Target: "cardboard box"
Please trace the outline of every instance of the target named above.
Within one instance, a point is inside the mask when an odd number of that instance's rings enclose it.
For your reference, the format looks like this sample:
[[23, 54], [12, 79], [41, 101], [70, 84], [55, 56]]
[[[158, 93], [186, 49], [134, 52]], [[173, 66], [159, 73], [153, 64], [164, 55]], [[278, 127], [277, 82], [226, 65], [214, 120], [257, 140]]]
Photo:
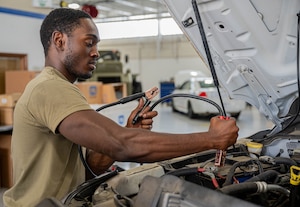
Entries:
[[115, 90], [113, 85], [109, 84], [104, 84], [103, 87], [103, 95], [102, 93], [103, 103], [105, 103], [106, 104], [114, 102], [118, 100], [116, 96]]
[[108, 84], [103, 84], [103, 93], [102, 97], [103, 99], [103, 103], [111, 103], [117, 101], [117, 100], [126, 96], [127, 96], [127, 90], [126, 83], [106, 83]]
[[82, 82], [76, 83], [76, 84], [79, 89], [83, 94], [86, 98], [89, 104], [98, 104], [102, 103], [102, 87], [103, 83], [102, 82], [90, 81], [92, 82]]
[[15, 93], [11, 94], [0, 94], [0, 107], [14, 107], [18, 99], [20, 98], [21, 94], [22, 93]]
[[28, 82], [30, 81], [40, 73], [40, 71], [29, 71], [23, 70], [21, 71], [6, 71], [5, 74], [5, 92], [6, 94], [17, 93], [23, 93], [24, 90]]
[[12, 161], [11, 158], [11, 132], [1, 132], [0, 135], [0, 172], [1, 178], [0, 176], [1, 183], [1, 187], [5, 188], [9, 188], [12, 187], [13, 183]]
[[5, 71], [1, 71], [1, 68], [0, 70], [0, 91], [1, 95], [3, 93], [5, 93]]
[[13, 125], [13, 111], [16, 104], [21, 95], [21, 93], [15, 93], [11, 94], [0, 94], [0, 125]]
[[14, 107], [0, 107], [0, 125], [13, 125], [13, 113]]

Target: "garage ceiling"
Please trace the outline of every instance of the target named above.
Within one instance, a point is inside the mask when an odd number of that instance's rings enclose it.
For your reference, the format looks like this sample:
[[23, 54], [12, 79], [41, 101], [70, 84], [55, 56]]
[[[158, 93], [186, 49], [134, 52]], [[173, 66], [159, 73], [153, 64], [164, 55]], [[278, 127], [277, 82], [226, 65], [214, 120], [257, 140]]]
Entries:
[[153, 18], [168, 15], [167, 9], [161, 0], [66, 0], [66, 2], [71, 3], [77, 3], [81, 6], [85, 4], [97, 6], [96, 7], [99, 13], [98, 12], [97, 20], [102, 21], [110, 21], [123, 20], [123, 21], [131, 19], [134, 16], [143, 15], [143, 18]]

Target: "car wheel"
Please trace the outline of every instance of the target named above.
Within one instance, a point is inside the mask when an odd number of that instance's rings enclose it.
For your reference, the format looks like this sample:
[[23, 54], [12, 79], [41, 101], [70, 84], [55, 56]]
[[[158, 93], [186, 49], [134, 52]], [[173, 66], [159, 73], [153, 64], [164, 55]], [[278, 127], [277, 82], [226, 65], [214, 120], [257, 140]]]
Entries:
[[196, 115], [195, 114], [192, 107], [191, 103], [189, 101], [188, 106], [188, 114], [187, 112], [188, 117], [192, 119], [195, 118]]
[[173, 100], [171, 103], [172, 110], [173, 112], [177, 112], [179, 111], [175, 108]]
[[238, 119], [239, 115], [240, 117], [240, 112], [236, 112], [238, 113], [233, 113], [232, 112], [231, 117], [235, 117], [233, 118]]

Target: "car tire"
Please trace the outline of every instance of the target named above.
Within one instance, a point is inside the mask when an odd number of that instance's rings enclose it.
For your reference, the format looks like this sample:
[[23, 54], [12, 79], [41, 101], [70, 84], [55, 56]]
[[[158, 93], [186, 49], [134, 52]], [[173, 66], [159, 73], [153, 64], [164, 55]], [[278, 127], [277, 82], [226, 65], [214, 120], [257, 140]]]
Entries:
[[192, 119], [195, 118], [196, 115], [195, 114], [193, 110], [192, 106], [190, 102], [188, 102], [188, 114], [187, 112], [188, 117]]
[[173, 112], [177, 112], [179, 111], [175, 108], [173, 100], [171, 103], [172, 110]]
[[236, 112], [238, 113], [232, 113], [231, 116], [232, 117], [236, 119], [238, 119], [238, 117], [239, 117], [241, 112]]

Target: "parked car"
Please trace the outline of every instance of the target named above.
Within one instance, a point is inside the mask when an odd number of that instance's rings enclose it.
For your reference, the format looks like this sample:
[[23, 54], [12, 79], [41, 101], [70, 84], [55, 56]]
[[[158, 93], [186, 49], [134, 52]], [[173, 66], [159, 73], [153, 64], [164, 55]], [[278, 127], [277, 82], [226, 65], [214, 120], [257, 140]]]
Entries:
[[[191, 77], [173, 91], [172, 94], [190, 94], [202, 97], [210, 100], [215, 102], [221, 106], [220, 98], [218, 92], [217, 88], [214, 84], [212, 77], [202, 77], [196, 76], [198, 77]], [[187, 114], [190, 118], [194, 118], [197, 116], [207, 116], [211, 115], [220, 114], [217, 108], [209, 103], [201, 100], [191, 98], [183, 97], [177, 97], [172, 99], [172, 108], [173, 112], [181, 112]], [[240, 114], [246, 107], [245, 101], [241, 100], [237, 100], [230, 99], [228, 95], [224, 89], [220, 86], [220, 92], [223, 104], [225, 109], [226, 115], [236, 118], [238, 118]]]

